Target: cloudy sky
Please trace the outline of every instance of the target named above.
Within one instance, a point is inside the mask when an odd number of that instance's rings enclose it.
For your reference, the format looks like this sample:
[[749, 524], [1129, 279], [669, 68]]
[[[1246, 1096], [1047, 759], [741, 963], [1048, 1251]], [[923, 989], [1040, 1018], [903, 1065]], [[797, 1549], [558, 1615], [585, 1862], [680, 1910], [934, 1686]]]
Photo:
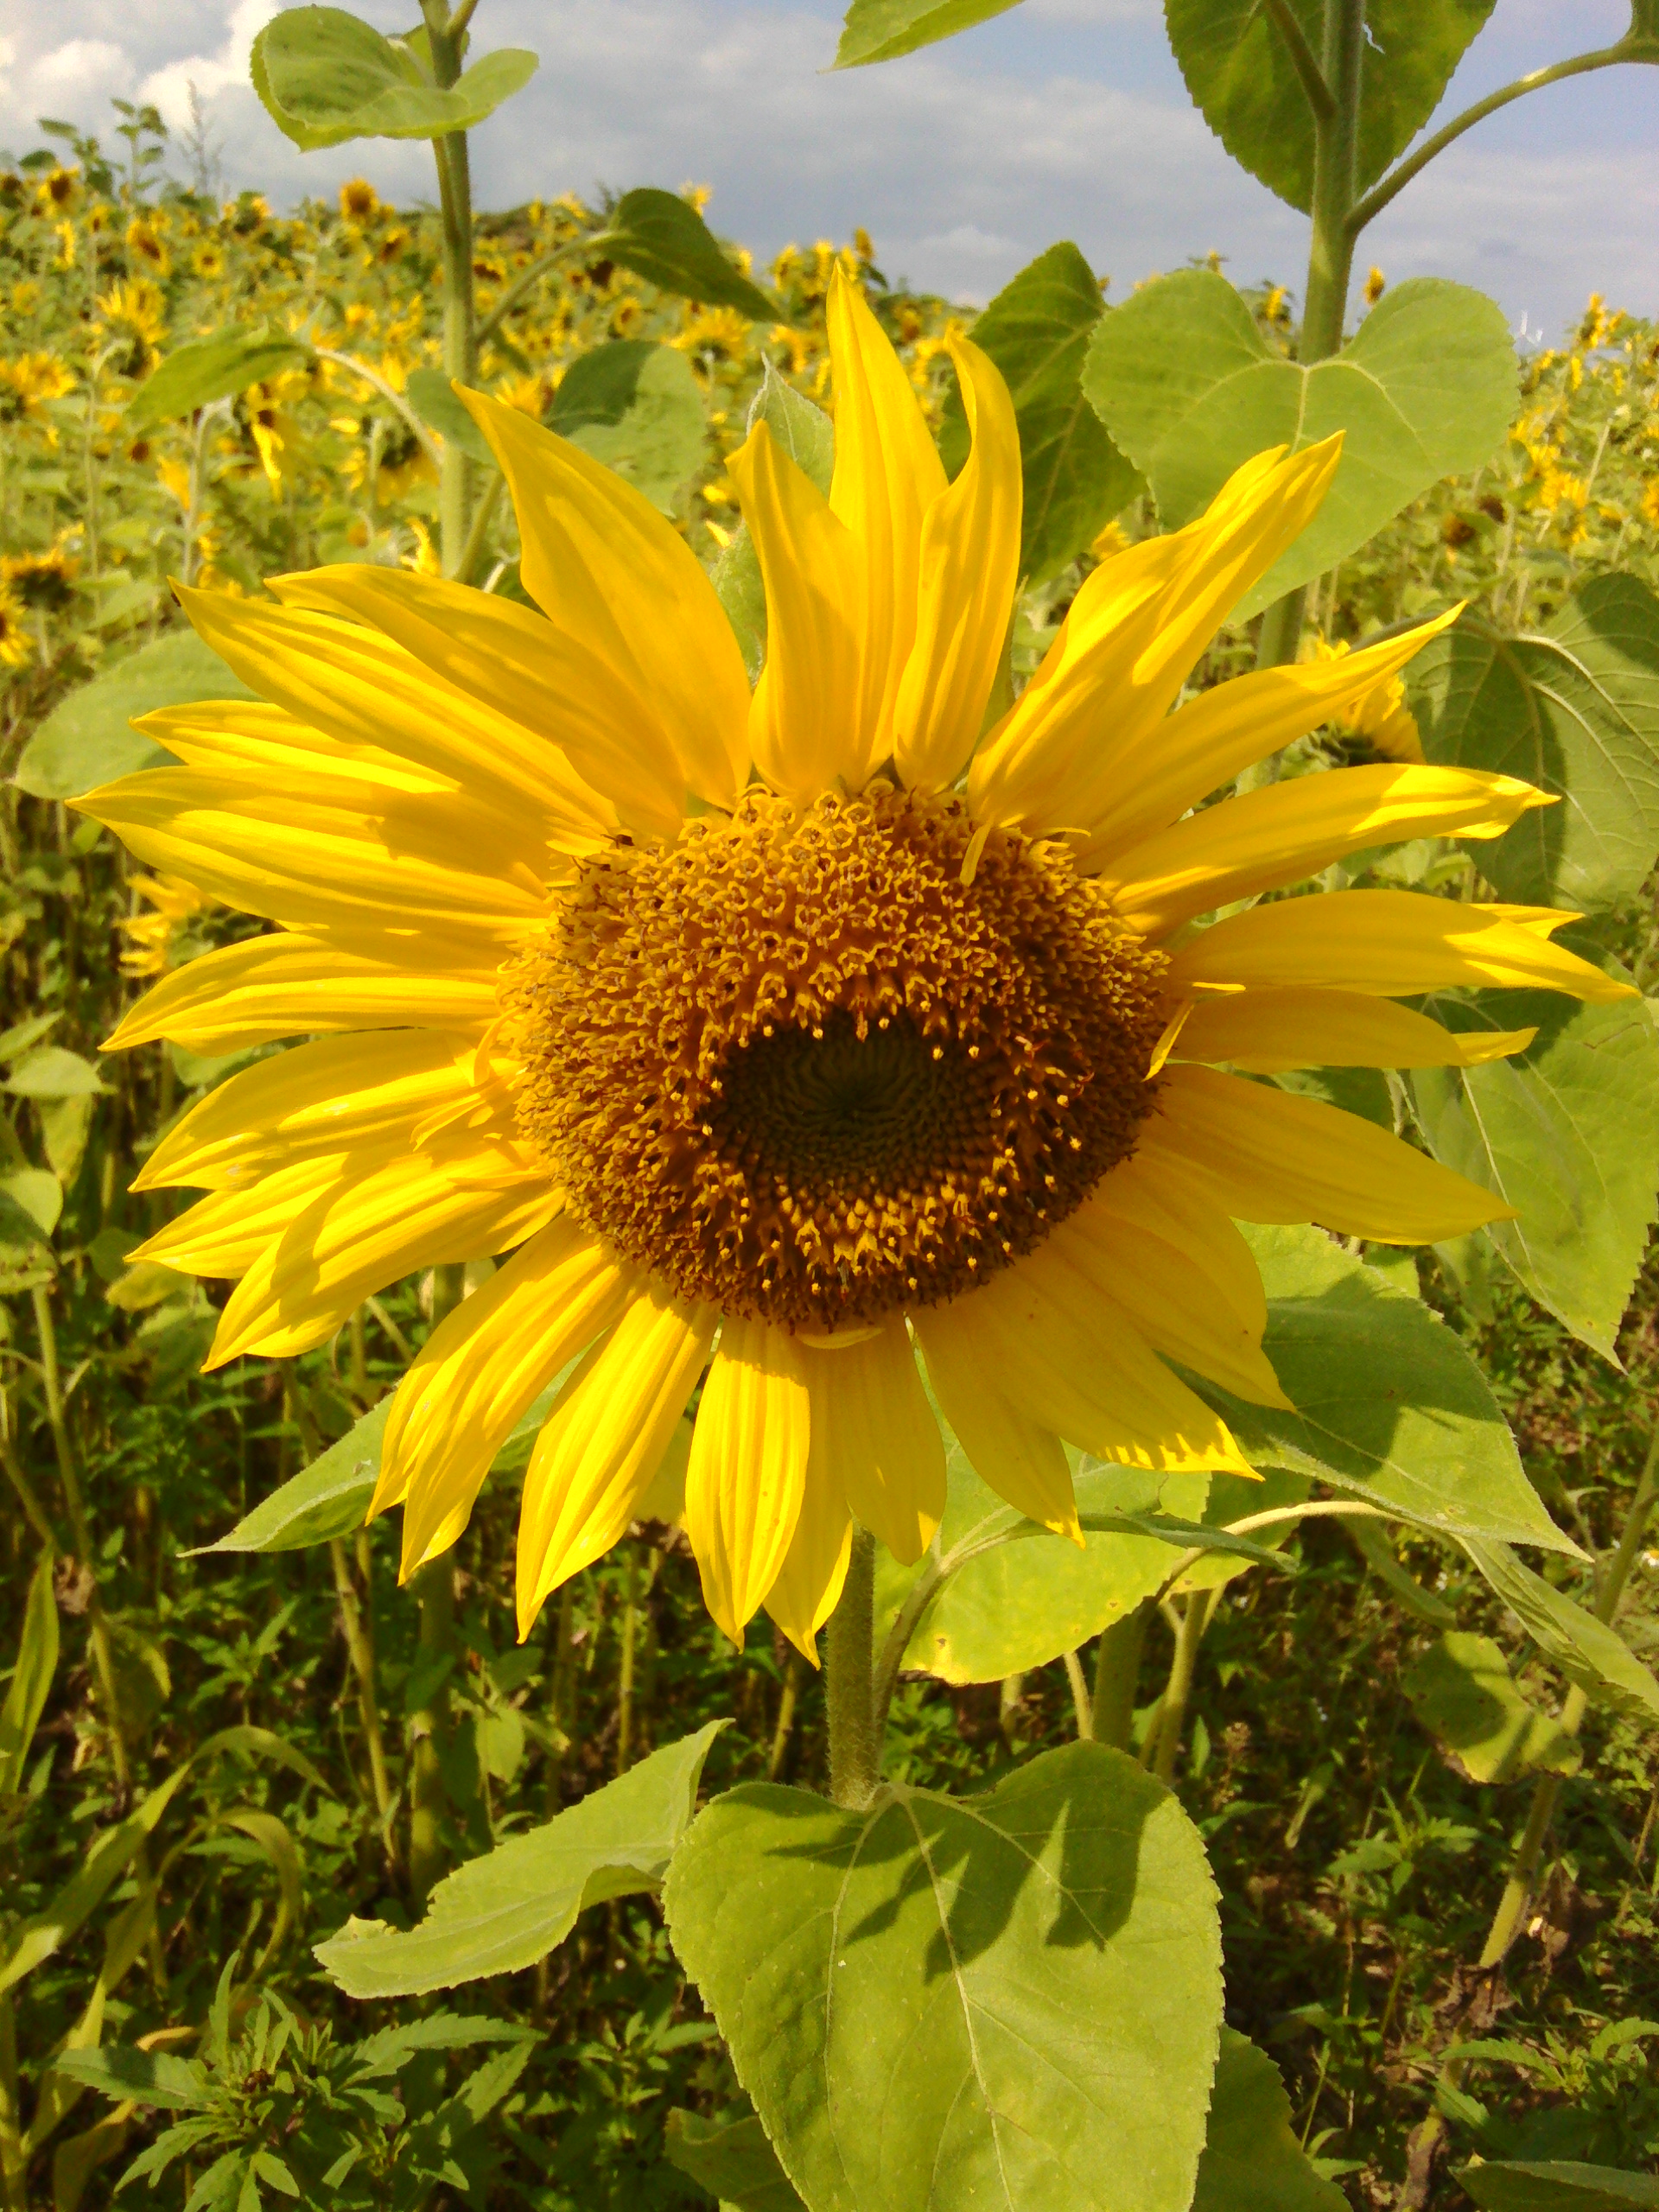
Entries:
[[[875, 68], [829, 74], [841, 10], [836, 0], [480, 0], [477, 45], [527, 45], [543, 58], [539, 76], [475, 141], [479, 200], [487, 207], [607, 184], [709, 182], [715, 226], [768, 255], [785, 242], [870, 229], [888, 275], [979, 301], [1057, 236], [1074, 237], [1120, 296], [1139, 277], [1215, 249], [1236, 279], [1299, 281], [1306, 251], [1303, 221], [1232, 166], [1191, 107], [1162, 36], [1159, 0], [1033, 0], [949, 44]], [[1482, 125], [1405, 193], [1368, 235], [1363, 251], [1391, 275], [1446, 274], [1484, 288], [1535, 335], [1562, 327], [1593, 289], [1642, 314], [1659, 314], [1659, 69], [1626, 67], [1548, 88]], [[275, 131], [246, 86], [246, 51], [272, 0], [0, 0], [0, 146], [27, 151], [41, 113], [103, 128], [111, 94], [153, 99], [175, 124], [187, 120], [191, 82], [205, 103], [228, 188], [253, 186], [283, 204], [365, 172], [389, 195], [427, 196], [430, 159], [424, 145], [377, 141], [302, 157]], [[1441, 118], [1523, 72], [1621, 35], [1629, 0], [1500, 0], [1454, 81]], [[416, 13], [411, 0], [358, 0], [358, 10], [391, 31]]]

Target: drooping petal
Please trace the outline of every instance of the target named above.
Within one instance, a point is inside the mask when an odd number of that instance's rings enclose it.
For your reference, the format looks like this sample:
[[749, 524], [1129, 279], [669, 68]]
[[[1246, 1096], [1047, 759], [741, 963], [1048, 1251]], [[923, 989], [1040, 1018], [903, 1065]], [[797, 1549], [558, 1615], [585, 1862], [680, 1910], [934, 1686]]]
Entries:
[[915, 1312], [912, 1320], [941, 1410], [974, 1469], [988, 1485], [1023, 1515], [1056, 1533], [1082, 1542], [1070, 1466], [1055, 1429], [1031, 1417], [1004, 1395], [996, 1379], [1003, 1370], [985, 1365], [985, 1346], [971, 1325], [972, 1293], [965, 1298]]
[[1315, 1066], [1363, 1066], [1400, 1069], [1429, 1066], [1474, 1066], [1525, 1050], [1536, 1030], [1452, 1032], [1424, 1015], [1389, 1000], [1333, 988], [1283, 988], [1243, 991], [1202, 1000], [1192, 1007], [1178, 1041], [1177, 1056], [1183, 1060], [1224, 1062], [1241, 1070], [1268, 1073]]
[[1020, 701], [979, 750], [969, 774], [969, 801], [977, 820], [1039, 831], [1089, 827], [1103, 812], [1127, 760], [1140, 760], [1219, 622], [1313, 518], [1335, 473], [1340, 438], [1287, 455], [1282, 448], [1256, 456], [1234, 474], [1203, 518], [1179, 531], [1129, 549], [1104, 563], [1084, 582], [1052, 646]]
[[1609, 1002], [1631, 995], [1631, 988], [1548, 940], [1548, 932], [1579, 918], [1554, 910], [1470, 904], [1411, 892], [1352, 891], [1319, 899], [1316, 912], [1298, 899], [1274, 902], [1220, 920], [1173, 957], [1168, 982], [1173, 997], [1203, 983], [1262, 988], [1325, 986], [1385, 996], [1405, 996], [1457, 985], [1550, 988], [1590, 1002]]
[[361, 806], [372, 791], [395, 791], [414, 795], [453, 795], [462, 788], [457, 775], [404, 759], [368, 741], [348, 744], [264, 700], [200, 701], [156, 709], [135, 719], [133, 726], [174, 754], [185, 766], [208, 772], [222, 770], [234, 775], [253, 770], [280, 776], [297, 771], [342, 804]]
[[711, 805], [729, 809], [747, 779], [747, 721], [750, 693], [741, 652], [712, 586], [686, 542], [666, 518], [618, 474], [517, 410], [474, 391], [460, 394], [490, 442], [507, 480], [520, 527], [524, 586], [562, 637], [587, 640], [632, 683], [641, 700], [654, 709], [690, 789]]
[[479, 962], [479, 946], [384, 932], [385, 957], [344, 950], [323, 936], [287, 932], [255, 938], [205, 953], [162, 979], [130, 1009], [101, 1048], [107, 1052], [167, 1037], [200, 1053], [226, 1053], [299, 1034], [346, 1030], [388, 1030], [422, 1026], [451, 1033], [480, 1035], [499, 1014], [493, 961]]
[[762, 421], [727, 464], [760, 560], [767, 604], [767, 658], [753, 696], [748, 732], [755, 764], [773, 788], [803, 805], [843, 779], [856, 789], [873, 764], [878, 732], [864, 676], [868, 580], [865, 550], [804, 473], [779, 447]]
[[1312, 774], [1222, 802], [1184, 819], [1157, 836], [1128, 848], [1101, 877], [1123, 920], [1141, 936], [1157, 941], [1199, 913], [1306, 879], [1335, 861], [1376, 846], [1424, 836], [1496, 837], [1530, 809], [1556, 804], [1553, 796], [1516, 779], [1474, 771], [1389, 763]]
[[784, 1563], [801, 1512], [810, 1442], [810, 1402], [798, 1352], [791, 1336], [758, 1319], [727, 1320], [700, 1404], [687, 1472], [686, 1527], [700, 1570], [705, 1605], [718, 1625], [741, 1648], [745, 1625], [765, 1599]]
[[537, 1439], [526, 1474], [517, 1550], [518, 1629], [522, 1640], [550, 1592], [607, 1551], [625, 1534], [653, 1478], [705, 1364], [718, 1317], [713, 1306], [690, 1307], [649, 1279], [639, 1287], [612, 1332], [592, 1348], [562, 1390]]
[[783, 1633], [815, 1669], [819, 1664], [816, 1635], [839, 1602], [850, 1559], [852, 1516], [839, 1484], [810, 1460], [800, 1515], [785, 1560], [764, 1601], [766, 1609]]
[[874, 1532], [902, 1564], [918, 1560], [931, 1539], [944, 1509], [946, 1475], [943, 1438], [920, 1381], [913, 1351], [902, 1320], [887, 1320], [862, 1341], [830, 1351], [804, 1349], [801, 1355], [811, 1402], [811, 1456], [808, 1488], [822, 1478], [844, 1498], [857, 1520]]
[[387, 1421], [372, 1515], [404, 1503], [403, 1574], [459, 1536], [493, 1459], [531, 1402], [556, 1375], [619, 1317], [641, 1285], [637, 1270], [620, 1262], [569, 1216], [562, 1216], [542, 1230], [435, 1328], [400, 1385]]
[[1143, 1127], [1141, 1147], [1173, 1155], [1237, 1218], [1264, 1224], [1314, 1222], [1343, 1233], [1385, 1243], [1427, 1243], [1459, 1235], [1493, 1220], [1514, 1217], [1515, 1209], [1369, 1122], [1313, 1099], [1203, 1066], [1181, 1066], [1167, 1071], [1155, 1115]]
[[130, 1187], [137, 1191], [183, 1185], [224, 1190], [242, 1188], [296, 1160], [400, 1139], [412, 1150], [420, 1123], [454, 1108], [482, 1108], [489, 1126], [501, 1137], [512, 1135], [512, 1096], [499, 1079], [480, 1090], [474, 1042], [440, 1033], [411, 1031], [387, 1035], [334, 1037], [309, 1043], [230, 1077], [198, 1102], [166, 1133]]
[[191, 1205], [126, 1254], [127, 1262], [154, 1261], [188, 1274], [228, 1278], [239, 1276], [259, 1259], [317, 1195], [338, 1184], [343, 1155], [337, 1152], [295, 1163], [264, 1179], [252, 1191], [213, 1193]]
[[894, 748], [899, 772], [906, 785], [926, 790], [944, 788], [954, 779], [975, 748], [1003, 652], [1018, 575], [1021, 527], [1022, 474], [1018, 428], [1007, 385], [990, 359], [966, 340], [950, 342], [972, 441], [968, 460], [955, 481], [935, 499], [924, 517], [915, 636], [894, 709]]
[[893, 709], [916, 632], [924, 514], [946, 489], [947, 478], [908, 375], [859, 289], [837, 265], [827, 302], [827, 324], [836, 398], [836, 457], [829, 504], [862, 549], [868, 594], [861, 696], [853, 724], [867, 735], [872, 760], [891, 752]]

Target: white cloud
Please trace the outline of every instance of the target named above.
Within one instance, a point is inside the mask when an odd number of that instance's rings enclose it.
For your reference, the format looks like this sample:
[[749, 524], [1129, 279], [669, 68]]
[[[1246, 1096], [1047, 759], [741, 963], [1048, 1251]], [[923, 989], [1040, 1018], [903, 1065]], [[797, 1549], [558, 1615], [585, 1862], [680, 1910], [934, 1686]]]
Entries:
[[204, 105], [229, 86], [247, 85], [250, 49], [256, 35], [279, 10], [280, 0], [239, 0], [227, 22], [226, 41], [213, 55], [197, 54], [168, 62], [146, 77], [140, 87], [140, 98], [154, 104], [173, 131], [187, 129], [192, 121], [191, 87]]

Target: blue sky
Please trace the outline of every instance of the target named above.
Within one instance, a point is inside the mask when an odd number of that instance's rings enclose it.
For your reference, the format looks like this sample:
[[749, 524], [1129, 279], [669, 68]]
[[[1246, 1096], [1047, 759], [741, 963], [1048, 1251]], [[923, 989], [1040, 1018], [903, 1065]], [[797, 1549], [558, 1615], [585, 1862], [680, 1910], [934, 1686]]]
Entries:
[[[1299, 283], [1306, 252], [1304, 221], [1232, 165], [1193, 111], [1164, 40], [1158, 0], [1035, 0], [950, 43], [875, 69], [829, 74], [841, 10], [831, 0], [480, 0], [479, 43], [530, 45], [543, 57], [539, 77], [475, 142], [480, 203], [499, 205], [596, 184], [709, 182], [715, 226], [768, 255], [785, 242], [871, 230], [890, 275], [981, 300], [1054, 238], [1074, 237], [1120, 296], [1141, 276], [1215, 249], [1237, 279]], [[1445, 274], [1480, 286], [1533, 333], [1558, 331], [1594, 289], [1641, 313], [1659, 314], [1659, 68], [1622, 67], [1545, 90], [1482, 125], [1403, 194], [1367, 236], [1362, 251], [1390, 275]], [[284, 201], [363, 171], [389, 194], [428, 194], [427, 149], [380, 141], [301, 157], [274, 132], [245, 86], [245, 45], [273, 1], [0, 0], [0, 143], [23, 151], [41, 111], [99, 125], [111, 92], [145, 92], [178, 116], [189, 79], [205, 93], [231, 188], [250, 184]], [[1443, 115], [1527, 69], [1618, 37], [1628, 19], [1625, 0], [1503, 0], [1454, 79]], [[411, 0], [359, 0], [360, 11], [390, 30], [415, 13]]]

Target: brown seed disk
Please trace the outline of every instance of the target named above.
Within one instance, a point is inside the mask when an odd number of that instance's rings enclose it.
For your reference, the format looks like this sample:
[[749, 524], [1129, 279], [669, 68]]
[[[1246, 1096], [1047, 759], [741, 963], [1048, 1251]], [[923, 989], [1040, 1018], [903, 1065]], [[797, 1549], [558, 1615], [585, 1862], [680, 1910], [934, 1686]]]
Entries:
[[958, 799], [918, 798], [878, 783], [854, 800], [827, 795], [806, 810], [753, 789], [731, 816], [698, 817], [667, 847], [617, 846], [584, 862], [547, 929], [505, 972], [503, 1005], [522, 1068], [519, 1124], [588, 1224], [690, 1300], [818, 1332], [952, 1296], [1031, 1249], [1130, 1150], [1159, 1087], [1146, 1072], [1166, 1020], [1163, 957], [1130, 934], [1062, 848], [994, 830], [963, 884], [975, 826]]

